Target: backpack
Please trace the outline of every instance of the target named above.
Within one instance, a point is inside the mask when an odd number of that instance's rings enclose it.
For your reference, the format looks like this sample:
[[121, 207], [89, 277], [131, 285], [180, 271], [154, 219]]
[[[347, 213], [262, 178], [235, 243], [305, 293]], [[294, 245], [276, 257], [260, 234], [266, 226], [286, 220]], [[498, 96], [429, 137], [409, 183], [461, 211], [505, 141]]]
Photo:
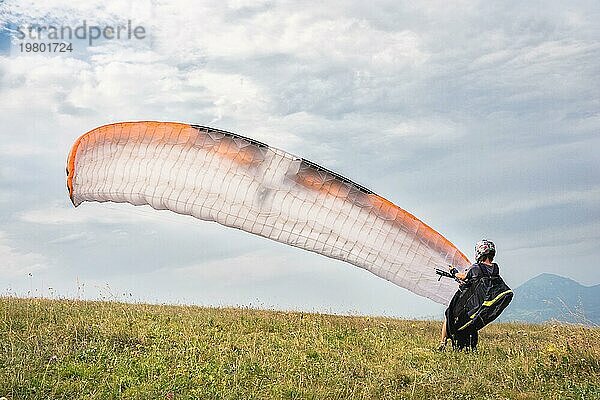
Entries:
[[447, 330], [455, 346], [460, 348], [469, 347], [474, 349], [477, 343], [477, 331], [496, 319], [508, 305], [514, 296], [512, 291], [499, 275], [497, 265], [490, 274], [486, 267], [480, 266], [481, 274], [478, 278], [458, 290], [452, 299], [446, 312]]

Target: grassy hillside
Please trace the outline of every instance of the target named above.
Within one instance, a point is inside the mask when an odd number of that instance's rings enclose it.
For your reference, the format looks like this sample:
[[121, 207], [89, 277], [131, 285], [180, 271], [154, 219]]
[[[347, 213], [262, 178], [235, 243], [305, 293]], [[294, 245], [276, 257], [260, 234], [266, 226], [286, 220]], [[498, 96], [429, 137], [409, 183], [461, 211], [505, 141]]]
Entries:
[[106, 302], [54, 301], [0, 298], [0, 395], [10, 399], [166, 399], [335, 398], [520, 399], [600, 399], [600, 329], [557, 325], [494, 324], [482, 330], [478, 353], [433, 352], [438, 341], [439, 322], [411, 321], [379, 318], [351, 317], [234, 309], [208, 309], [195, 307], [138, 305]]

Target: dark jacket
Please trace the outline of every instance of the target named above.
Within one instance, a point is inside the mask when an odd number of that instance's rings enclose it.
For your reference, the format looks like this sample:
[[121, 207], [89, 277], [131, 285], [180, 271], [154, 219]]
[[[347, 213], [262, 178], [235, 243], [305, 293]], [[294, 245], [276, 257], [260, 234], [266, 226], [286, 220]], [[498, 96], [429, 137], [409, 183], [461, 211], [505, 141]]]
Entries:
[[462, 285], [468, 285], [474, 281], [482, 276], [499, 276], [499, 269], [498, 265], [494, 262], [491, 266], [481, 263], [474, 263], [469, 269], [466, 276], [465, 281]]

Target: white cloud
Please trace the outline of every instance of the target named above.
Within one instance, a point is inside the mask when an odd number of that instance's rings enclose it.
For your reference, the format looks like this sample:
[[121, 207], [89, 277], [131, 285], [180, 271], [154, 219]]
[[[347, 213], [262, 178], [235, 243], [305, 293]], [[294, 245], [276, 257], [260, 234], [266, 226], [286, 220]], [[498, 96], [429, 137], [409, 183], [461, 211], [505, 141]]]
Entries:
[[492, 201], [496, 204], [489, 207], [489, 212], [497, 214], [505, 214], [515, 212], [523, 212], [534, 209], [540, 209], [544, 207], [548, 207], [568, 205], [583, 206], [592, 206], [600, 203], [600, 188], [585, 190], [566, 190], [558, 192], [540, 193], [535, 196], [530, 195], [516, 199], [497, 198]]
[[48, 244], [58, 244], [62, 245], [63, 244], [75, 242], [80, 242], [78, 243], [84, 242], [89, 243], [93, 241], [95, 236], [93, 233], [85, 232], [76, 233], [63, 236], [49, 241]]
[[[559, 229], [552, 227], [537, 230], [528, 234], [523, 232], [517, 232], [507, 237], [503, 238], [504, 251], [514, 254], [527, 254], [528, 251], [535, 251], [539, 254], [545, 251], [554, 255], [552, 257], [564, 258], [565, 262], [561, 266], [562, 268], [576, 272], [577, 266], [572, 264], [574, 256], [580, 256], [584, 255], [591, 259], [596, 252], [600, 238], [600, 223], [594, 221], [573, 226], [566, 226]], [[546, 261], [541, 259], [542, 262]]]
[[47, 269], [49, 266], [48, 260], [43, 255], [32, 252], [24, 252], [10, 246], [10, 241], [6, 232], [0, 231], [0, 277], [5, 278], [21, 277], [31, 273], [35, 273]]
[[8, 143], [0, 145], [0, 155], [7, 156], [25, 157], [36, 156], [48, 153], [48, 149], [42, 147], [36, 144], [22, 143]]
[[294, 275], [295, 271], [301, 271], [307, 274], [320, 270], [313, 265], [306, 265], [302, 263], [307, 257], [303, 254], [295, 260], [291, 260], [278, 254], [261, 251], [253, 251], [247, 253], [217, 260], [213, 260], [199, 264], [180, 267], [168, 266], [151, 273], [160, 275], [165, 274], [180, 280], [203, 281], [209, 280], [216, 283], [221, 282], [233, 286], [248, 283], [269, 280], [273, 281], [282, 276]]
[[42, 3], [30, 0], [4, 1], [3, 8], [0, 12], [0, 21], [8, 21], [14, 23], [22, 23], [26, 24], [47, 22], [56, 23], [80, 24], [84, 20], [93, 23], [121, 21], [131, 18], [145, 19], [152, 15], [153, 0], [139, 0], [132, 2], [109, 1], [101, 4], [93, 4], [84, 0], [77, 0], [66, 2], [62, 0], [49, 0]]
[[270, 102], [269, 94], [249, 77], [238, 74], [209, 72], [205, 71], [193, 71], [187, 76], [186, 84], [196, 88], [202, 88], [203, 94], [207, 99], [211, 99], [211, 110], [216, 117], [209, 123], [213, 123], [223, 118], [224, 115], [239, 115], [240, 117], [247, 116], [251, 117], [263, 114], [266, 111], [264, 106]]
[[107, 204], [83, 204], [76, 208], [74, 207], [67, 208], [57, 205], [39, 209], [24, 211], [19, 214], [19, 220], [29, 223], [47, 225], [99, 224], [110, 225], [117, 225], [156, 221], [164, 217], [163, 213], [152, 210], [148, 206], [140, 207], [136, 207], [128, 205], [109, 203]]
[[18, 192], [14, 190], [4, 190], [0, 189], [0, 203], [5, 203], [7, 204], [12, 202], [18, 199]]
[[[523, 193], [516, 197], [513, 193], [504, 193], [500, 194], [496, 193], [492, 196], [483, 198], [472, 198], [472, 202], [467, 202], [468, 206], [461, 210], [458, 210], [453, 213], [453, 218], [462, 218], [467, 217], [474, 218], [486, 216], [501, 216], [510, 218], [511, 214], [520, 215], [533, 211], [540, 211], [547, 207], [558, 207], [571, 206], [576, 208], [591, 209], [600, 203], [600, 188], [592, 188], [580, 190], [570, 190], [566, 188], [560, 191], [554, 190], [549, 190], [527, 193]], [[556, 229], [553, 225], [552, 229]]]

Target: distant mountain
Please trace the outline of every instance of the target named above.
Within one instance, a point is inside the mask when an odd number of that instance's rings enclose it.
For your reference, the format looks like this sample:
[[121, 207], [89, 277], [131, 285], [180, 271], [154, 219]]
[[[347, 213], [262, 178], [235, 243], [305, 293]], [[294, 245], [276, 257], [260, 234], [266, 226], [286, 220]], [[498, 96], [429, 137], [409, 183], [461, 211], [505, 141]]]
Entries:
[[600, 285], [590, 286], [584, 286], [571, 279], [551, 274], [545, 273], [531, 279], [515, 289], [513, 301], [500, 317], [500, 321], [522, 321], [538, 323], [554, 319], [565, 322], [600, 325]]

